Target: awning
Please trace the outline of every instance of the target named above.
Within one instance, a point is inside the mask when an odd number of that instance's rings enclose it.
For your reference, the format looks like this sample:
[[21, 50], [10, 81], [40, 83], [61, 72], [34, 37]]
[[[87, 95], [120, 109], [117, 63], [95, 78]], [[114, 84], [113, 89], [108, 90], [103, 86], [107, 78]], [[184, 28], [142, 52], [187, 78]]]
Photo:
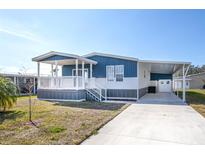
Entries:
[[138, 62], [142, 63], [147, 64], [150, 72], [153, 73], [168, 74], [175, 74], [175, 73], [183, 68], [183, 66], [187, 67], [188, 66], [192, 63], [191, 62], [187, 62], [171, 61], [161, 61], [145, 60], [141, 60]]
[[81, 64], [84, 61], [85, 64], [97, 64], [97, 62], [93, 60], [80, 56], [72, 54], [57, 52], [56, 52], [53, 51], [49, 52], [45, 54], [32, 58], [32, 61], [44, 63], [49, 64], [56, 64], [57, 61], [58, 65], [70, 65], [75, 64], [75, 60], [77, 59], [80, 61], [77, 63]]

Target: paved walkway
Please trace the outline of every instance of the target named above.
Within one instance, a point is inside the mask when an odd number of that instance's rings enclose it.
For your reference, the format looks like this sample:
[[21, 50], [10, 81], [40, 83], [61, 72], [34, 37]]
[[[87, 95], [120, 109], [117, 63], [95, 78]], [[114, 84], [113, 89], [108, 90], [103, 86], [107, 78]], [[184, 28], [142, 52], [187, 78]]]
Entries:
[[183, 100], [178, 97], [173, 93], [159, 93], [151, 94], [153, 93], [149, 93], [145, 95], [141, 98], [140, 97], [139, 103], [148, 104], [160, 104], [175, 105], [185, 105], [187, 104], [183, 102]]
[[82, 144], [130, 144], [205, 144], [205, 118], [189, 106], [183, 103], [179, 104], [172, 105], [172, 103], [168, 104], [160, 104], [159, 102], [153, 104], [149, 103], [145, 104], [131, 104], [128, 108], [102, 128], [100, 129], [98, 134], [90, 137], [89, 139], [85, 140]]

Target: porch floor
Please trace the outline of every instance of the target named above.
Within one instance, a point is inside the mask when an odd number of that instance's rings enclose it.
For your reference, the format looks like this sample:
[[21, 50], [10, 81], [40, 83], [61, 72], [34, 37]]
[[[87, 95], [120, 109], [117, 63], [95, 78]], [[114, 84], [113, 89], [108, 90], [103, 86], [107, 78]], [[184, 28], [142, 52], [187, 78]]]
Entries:
[[139, 99], [138, 103], [145, 104], [160, 104], [164, 105], [162, 104], [169, 105], [186, 105], [186, 103], [184, 103], [182, 99], [181, 99], [173, 93], [171, 92], [169, 93], [149, 93], [145, 95]]

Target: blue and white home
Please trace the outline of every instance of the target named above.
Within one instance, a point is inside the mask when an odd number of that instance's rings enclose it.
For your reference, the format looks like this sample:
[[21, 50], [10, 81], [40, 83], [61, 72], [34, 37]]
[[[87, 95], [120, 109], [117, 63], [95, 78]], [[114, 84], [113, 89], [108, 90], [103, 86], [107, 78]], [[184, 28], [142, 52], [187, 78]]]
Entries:
[[[38, 87], [37, 94], [39, 99], [69, 101], [79, 101], [90, 100], [92, 99], [98, 101], [121, 100], [128, 100], [137, 101], [144, 95], [149, 92], [172, 92], [175, 90], [173, 78], [177, 74], [182, 70], [184, 86], [185, 86], [185, 77], [191, 63], [189, 62], [164, 61], [140, 60], [136, 58], [102, 53], [96, 53], [96, 52], [81, 56], [72, 54], [56, 52], [52, 51], [34, 58], [32, 60], [38, 63]], [[43, 76], [40, 67], [42, 63], [50, 64], [51, 72], [50, 76]], [[185, 88], [183, 89], [183, 99], [185, 102]], [[61, 70], [62, 74], [58, 75], [59, 67]]]

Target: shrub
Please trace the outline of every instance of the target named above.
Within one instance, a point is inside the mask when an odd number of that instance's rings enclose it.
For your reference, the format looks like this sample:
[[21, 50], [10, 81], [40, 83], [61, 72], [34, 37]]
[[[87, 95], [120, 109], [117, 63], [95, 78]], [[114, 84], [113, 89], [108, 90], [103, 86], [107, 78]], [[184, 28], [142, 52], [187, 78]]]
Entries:
[[3, 78], [5, 77], [0, 77], [0, 109], [4, 111], [7, 111], [5, 110], [13, 107], [17, 100], [17, 89], [13, 82], [9, 79]]

